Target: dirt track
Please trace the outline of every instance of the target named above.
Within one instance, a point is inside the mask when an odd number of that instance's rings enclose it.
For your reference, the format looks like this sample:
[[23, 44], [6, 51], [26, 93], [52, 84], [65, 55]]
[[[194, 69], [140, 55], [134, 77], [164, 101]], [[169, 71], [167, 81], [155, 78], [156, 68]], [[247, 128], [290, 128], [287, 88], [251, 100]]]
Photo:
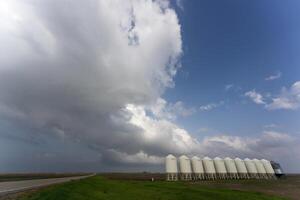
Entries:
[[11, 193], [15, 193], [21, 191], [37, 188], [54, 184], [61, 183], [84, 178], [91, 176], [92, 175], [87, 175], [89, 176], [80, 176], [72, 177], [56, 178], [42, 179], [30, 180], [16, 181], [0, 182], [0, 197]]

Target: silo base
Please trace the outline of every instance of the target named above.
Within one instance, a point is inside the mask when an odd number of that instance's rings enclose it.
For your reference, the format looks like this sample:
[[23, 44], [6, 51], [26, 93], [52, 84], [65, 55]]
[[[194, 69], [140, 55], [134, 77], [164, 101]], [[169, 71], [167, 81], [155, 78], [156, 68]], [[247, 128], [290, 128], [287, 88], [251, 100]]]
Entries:
[[249, 173], [249, 177], [253, 179], [259, 179], [260, 178], [258, 174], [256, 173]]
[[267, 174], [268, 178], [271, 179], [277, 179], [277, 176], [276, 178], [275, 174]]
[[228, 179], [239, 179], [239, 177], [237, 173], [228, 173], [228, 176], [227, 174]]
[[183, 180], [192, 180], [192, 174], [190, 173], [181, 173], [180, 175], [180, 179]]
[[269, 179], [269, 178], [267, 174], [258, 174], [260, 179]]
[[167, 173], [167, 177], [166, 180], [169, 181], [177, 181], [178, 179], [178, 174], [176, 173]]
[[249, 179], [250, 178], [248, 174], [249, 173], [239, 173], [238, 175], [239, 179]]
[[218, 173], [217, 176], [218, 179], [227, 179], [227, 173]]
[[205, 175], [205, 179], [208, 180], [213, 180], [217, 179], [216, 174], [210, 173], [206, 173]]
[[197, 173], [193, 175], [193, 179], [196, 180], [204, 180], [205, 178], [205, 177], [204, 173]]

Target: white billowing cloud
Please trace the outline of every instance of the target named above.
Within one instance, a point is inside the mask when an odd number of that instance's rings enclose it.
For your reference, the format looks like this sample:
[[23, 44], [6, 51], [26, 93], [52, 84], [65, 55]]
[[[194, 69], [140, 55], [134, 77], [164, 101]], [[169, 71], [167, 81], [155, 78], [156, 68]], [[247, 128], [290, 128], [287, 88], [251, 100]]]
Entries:
[[264, 131], [263, 134], [264, 134], [263, 137], [266, 138], [266, 141], [271, 138], [273, 143], [275, 141], [276, 141], [280, 143], [281, 142], [289, 142], [293, 141], [293, 138], [291, 136], [286, 133], [282, 133], [274, 131]]
[[192, 137], [187, 131], [181, 128], [175, 124], [167, 120], [158, 118], [154, 118], [147, 116], [145, 108], [141, 106], [127, 105], [126, 111], [130, 112], [131, 116], [129, 122], [131, 124], [141, 129], [144, 135], [145, 141], [144, 146], [156, 147], [156, 150], [160, 149], [161, 152], [171, 152], [179, 154], [182, 153], [190, 153], [196, 150], [199, 144], [197, 140]]
[[225, 135], [222, 135], [218, 136], [208, 137], [204, 138], [203, 143], [207, 148], [212, 148], [218, 143], [219, 143], [224, 146], [227, 147], [234, 149], [237, 149], [241, 151], [246, 151], [248, 150], [247, 143], [246, 139], [244, 138], [232, 136]]
[[155, 117], [168, 119], [170, 120], [174, 120], [178, 118], [179, 117], [186, 117], [191, 115], [195, 113], [196, 111], [196, 109], [194, 108], [190, 108], [186, 107], [182, 101], [178, 101], [174, 103], [169, 103], [165, 100], [161, 98], [158, 98], [156, 102], [152, 105], [150, 107], [151, 112], [155, 115]]
[[294, 137], [288, 134], [274, 131], [264, 131], [260, 136], [256, 137], [244, 137], [238, 136], [222, 135], [210, 137], [206, 137], [201, 143], [201, 152], [211, 156], [221, 156], [225, 157], [226, 156], [246, 158], [246, 157], [262, 159], [263, 158], [271, 160], [279, 161], [285, 170], [297, 171], [299, 164], [298, 162], [294, 162], [292, 166], [289, 165], [290, 160], [300, 159], [298, 153], [300, 149], [298, 144], [300, 138]]
[[273, 98], [272, 97], [272, 102], [266, 106], [267, 109], [272, 110], [284, 109], [289, 110], [295, 110], [299, 108], [300, 106], [300, 81], [296, 81], [289, 89], [283, 88], [281, 92], [277, 97]]
[[194, 108], [190, 108], [186, 107], [182, 101], [177, 101], [176, 103], [172, 104], [172, 103], [170, 104], [168, 110], [169, 108], [169, 112], [175, 113], [177, 115], [182, 116], [184, 117], [189, 116], [195, 113], [196, 111], [196, 109]]
[[112, 158], [113, 158], [116, 163], [120, 163], [135, 164], [162, 164], [164, 161], [164, 157], [154, 156], [150, 156], [142, 151], [139, 152], [135, 154], [128, 154], [124, 152], [120, 152], [113, 149], [110, 149], [105, 152]]
[[278, 72], [275, 73], [277, 74], [271, 75], [265, 78], [266, 81], [270, 81], [278, 79], [281, 77], [282, 73], [278, 71]]
[[284, 98], [274, 98], [272, 103], [267, 106], [268, 109], [271, 110], [276, 110], [280, 109], [293, 110], [298, 108], [299, 106], [297, 102], [290, 102], [292, 101], [288, 98], [282, 97]]
[[224, 101], [221, 101], [217, 103], [212, 103], [205, 105], [200, 106], [199, 109], [201, 111], [208, 111], [216, 108], [223, 105], [224, 103]]
[[300, 106], [300, 81], [297, 81], [289, 88], [288, 89], [284, 87], [281, 91], [279, 95], [275, 96], [268, 93], [268, 94], [264, 96], [253, 89], [253, 90], [249, 91], [244, 94], [245, 96], [250, 98], [251, 100], [257, 104], [265, 105], [263, 106], [268, 110], [278, 110], [282, 109], [287, 110], [297, 110]]
[[[103, 160], [112, 155], [127, 155], [129, 162], [139, 162], [146, 158], [153, 160], [160, 156], [173, 151], [187, 152], [191, 151], [191, 145], [195, 142], [188, 132], [169, 121], [177, 116], [186, 116], [193, 113], [193, 109], [186, 108], [182, 102], [168, 103], [157, 113], [149, 108], [162, 100], [161, 96], [167, 88], [174, 86], [173, 78], [179, 66], [178, 62], [182, 52], [181, 28], [176, 14], [167, 1], [129, 0], [110, 0], [38, 1], [33, 0], [23, 1], [11, 0], [13, 1], [0, 1], [0, 71], [0, 117], [4, 120], [8, 120], [17, 128], [24, 131], [22, 137], [28, 133], [37, 132], [82, 143], [99, 152]], [[168, 144], [169, 141], [174, 141], [175, 145]], [[35, 134], [36, 139], [43, 134]], [[20, 166], [25, 160], [19, 160]]]
[[249, 91], [244, 94], [245, 96], [250, 98], [254, 103], [259, 104], [266, 104], [266, 102], [264, 100], [263, 96], [259, 93], [254, 90], [250, 90], [252, 91]]

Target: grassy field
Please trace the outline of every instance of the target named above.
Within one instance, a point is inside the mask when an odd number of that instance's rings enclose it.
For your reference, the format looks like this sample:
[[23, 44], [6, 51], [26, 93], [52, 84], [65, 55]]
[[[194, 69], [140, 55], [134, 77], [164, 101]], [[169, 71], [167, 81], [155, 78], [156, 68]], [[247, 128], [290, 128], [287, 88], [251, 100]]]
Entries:
[[70, 200], [68, 199], [77, 200], [134, 200], [191, 200], [189, 199], [198, 200], [233, 200], [231, 199], [240, 200], [275, 200], [284, 199], [284, 198], [272, 196], [252, 191], [244, 191], [220, 188], [213, 188], [206, 185], [195, 184], [184, 182], [176, 182], [154, 181], [156, 182], [144, 181], [118, 180], [112, 180], [105, 178], [102, 176], [95, 176], [86, 179], [52, 186], [33, 192], [29, 192], [18, 198], [20, 200]]

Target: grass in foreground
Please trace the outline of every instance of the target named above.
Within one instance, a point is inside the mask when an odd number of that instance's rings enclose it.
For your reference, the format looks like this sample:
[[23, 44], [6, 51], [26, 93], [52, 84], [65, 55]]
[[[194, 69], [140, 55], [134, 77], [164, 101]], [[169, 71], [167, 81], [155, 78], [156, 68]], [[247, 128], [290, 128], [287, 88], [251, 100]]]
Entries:
[[182, 182], [169, 182], [159, 181], [155, 182], [141, 181], [131, 181], [109, 180], [99, 176], [95, 176], [83, 180], [75, 181], [58, 185], [51, 186], [32, 193], [27, 194], [19, 198], [19, 200], [70, 200], [68, 199], [77, 200], [105, 200], [172, 200], [191, 200], [189, 199], [198, 200], [233, 200], [231, 199], [240, 200], [238, 199], [247, 200], [278, 200], [283, 198], [273, 196], [269, 196], [256, 192], [249, 192], [226, 189], [215, 189], [195, 184], [189, 184]]

